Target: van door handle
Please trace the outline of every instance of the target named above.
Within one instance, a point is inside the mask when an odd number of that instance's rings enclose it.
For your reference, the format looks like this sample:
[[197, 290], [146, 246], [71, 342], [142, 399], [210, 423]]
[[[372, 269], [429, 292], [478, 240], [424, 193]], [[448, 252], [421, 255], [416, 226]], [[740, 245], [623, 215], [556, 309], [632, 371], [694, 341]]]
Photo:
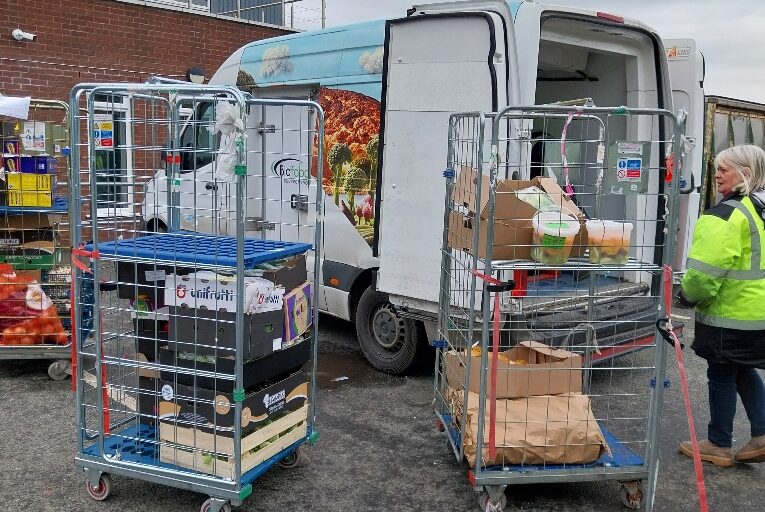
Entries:
[[209, 191], [216, 191], [218, 190], [218, 186], [215, 184], [209, 182], [205, 184], [205, 189]]

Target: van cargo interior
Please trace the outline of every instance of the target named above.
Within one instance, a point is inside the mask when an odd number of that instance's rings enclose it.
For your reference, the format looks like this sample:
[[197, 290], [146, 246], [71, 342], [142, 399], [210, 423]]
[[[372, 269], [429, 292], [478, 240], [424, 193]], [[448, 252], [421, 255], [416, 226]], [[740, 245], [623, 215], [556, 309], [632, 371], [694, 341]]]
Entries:
[[[543, 21], [538, 58], [535, 104], [552, 104], [590, 98], [595, 106], [657, 107], [658, 99], [653, 44], [649, 37], [635, 30], [591, 22], [552, 18]], [[618, 344], [626, 340], [650, 336], [653, 332], [653, 324], [645, 320], [645, 313], [656, 307], [654, 299], [640, 296], [649, 288], [636, 276], [624, 276], [611, 274], [597, 277], [598, 292], [605, 297], [596, 307], [597, 338], [603, 346]], [[601, 210], [596, 212], [596, 170], [581, 164], [594, 164], [598, 144], [577, 141], [596, 140], [599, 136], [597, 123], [574, 119], [568, 127], [566, 154], [569, 165], [569, 176], [575, 192], [574, 200], [588, 218], [639, 218], [638, 212], [644, 207], [633, 197], [607, 194], [602, 196]], [[577, 295], [584, 294], [589, 281], [587, 272], [564, 272], [553, 285], [540, 275], [529, 283], [529, 299], [525, 301], [525, 314], [521, 315], [532, 338], [558, 346], [569, 331], [560, 327], [565, 324], [571, 328], [580, 325], [586, 315], [578, 308], [560, 311], [561, 294], [570, 294], [574, 306]], [[535, 119], [531, 156], [531, 177], [542, 175], [553, 177], [562, 187], [565, 182], [562, 171], [560, 139], [565, 119]], [[633, 138], [657, 137], [654, 127], [627, 126], [626, 118], [620, 125], [614, 125], [613, 117], [607, 130], [609, 139], [629, 140]], [[644, 245], [652, 245], [654, 233], [637, 229], [633, 237], [648, 240]], [[575, 346], [586, 342], [585, 330], [576, 333], [571, 341]], [[549, 295], [558, 297], [550, 302]]]

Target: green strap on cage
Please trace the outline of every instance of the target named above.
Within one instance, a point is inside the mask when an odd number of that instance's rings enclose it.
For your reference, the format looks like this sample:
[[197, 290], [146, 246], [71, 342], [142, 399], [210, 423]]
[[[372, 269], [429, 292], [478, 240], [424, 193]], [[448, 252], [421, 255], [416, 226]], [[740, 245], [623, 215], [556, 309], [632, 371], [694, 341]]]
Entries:
[[247, 169], [246, 165], [236, 165], [235, 168], [235, 174], [239, 176], [246, 176], [247, 174]]
[[233, 395], [234, 400], [237, 402], [243, 402], [243, 401], [245, 397], [245, 393], [244, 389], [240, 389], [238, 390], [234, 390]]
[[319, 437], [319, 432], [317, 431], [313, 431], [309, 437], [308, 435], [308, 442], [310, 446], [314, 446], [318, 441]]
[[628, 115], [629, 111], [627, 107], [625, 106], [621, 106], [613, 109], [612, 112], [613, 115]]

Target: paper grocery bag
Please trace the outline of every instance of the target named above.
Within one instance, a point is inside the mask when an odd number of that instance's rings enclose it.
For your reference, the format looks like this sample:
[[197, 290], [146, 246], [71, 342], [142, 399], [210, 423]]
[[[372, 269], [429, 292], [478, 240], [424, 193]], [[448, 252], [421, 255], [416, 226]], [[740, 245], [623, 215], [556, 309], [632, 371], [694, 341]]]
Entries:
[[[496, 454], [494, 460], [488, 460], [488, 443], [489, 407], [487, 402], [485, 420], [485, 433], [483, 437], [482, 457], [483, 465], [585, 464], [595, 462], [609, 449], [592, 411], [590, 397], [582, 394], [568, 394], [553, 396], [538, 396], [514, 399], [497, 399], [495, 428]], [[466, 458], [471, 467], [475, 467], [477, 450], [476, 443], [478, 428], [478, 394], [468, 393], [468, 423], [463, 440]], [[448, 394], [455, 410], [455, 418], [461, 418], [463, 391], [451, 390]]]

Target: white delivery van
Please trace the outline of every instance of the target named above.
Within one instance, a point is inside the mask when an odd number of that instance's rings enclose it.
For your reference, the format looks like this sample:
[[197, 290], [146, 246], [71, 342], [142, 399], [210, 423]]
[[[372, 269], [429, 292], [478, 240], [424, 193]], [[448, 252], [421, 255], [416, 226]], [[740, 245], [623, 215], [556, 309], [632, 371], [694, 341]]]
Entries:
[[[497, 111], [508, 105], [544, 104], [590, 97], [597, 106], [655, 107], [673, 109], [665, 51], [659, 36], [643, 23], [607, 13], [533, 3], [478, 0], [416, 5], [399, 18], [369, 22], [253, 42], [236, 51], [211, 78], [211, 84], [236, 84], [258, 97], [312, 98], [321, 104], [326, 115], [324, 176], [325, 200], [325, 245], [319, 307], [325, 313], [355, 322], [361, 348], [373, 367], [393, 373], [403, 373], [421, 357], [430, 357], [429, 342], [434, 337], [438, 303], [445, 186], [442, 174], [446, 159], [448, 119], [451, 113], [469, 111]], [[301, 181], [317, 186], [308, 172], [308, 159], [287, 158], [283, 141], [269, 139], [269, 127], [291, 122], [289, 117], [260, 108], [248, 114], [248, 148], [263, 148], [248, 166], [267, 166], [271, 175], [263, 195], [277, 194]], [[195, 152], [197, 158], [182, 165], [210, 175], [208, 183], [193, 183], [193, 193], [182, 194], [197, 205], [224, 209], [227, 194], [210, 169], [211, 152]], [[163, 229], [167, 224], [167, 210], [162, 203], [166, 181], [160, 174], [147, 189], [144, 216], [147, 229]], [[256, 204], [248, 205], [248, 216], [257, 219], [254, 229], [268, 229], [270, 221], [283, 226], [288, 216], [300, 213], [276, 207], [267, 212]], [[211, 137], [190, 123], [181, 138], [197, 145]], [[181, 218], [181, 229], [228, 231], [228, 226], [185, 226]], [[625, 209], [624, 198], [617, 199], [610, 207]], [[195, 113], [198, 119], [211, 115], [207, 110]], [[607, 336], [598, 336], [601, 347], [608, 343]]]
[[680, 182], [680, 206], [678, 219], [675, 261], [672, 267], [677, 275], [685, 272], [686, 262], [700, 208], [703, 166], [705, 105], [704, 88], [705, 62], [693, 39], [664, 39], [672, 88], [673, 101], [675, 109], [684, 109], [687, 113], [685, 136], [691, 144], [690, 152], [686, 155]]

